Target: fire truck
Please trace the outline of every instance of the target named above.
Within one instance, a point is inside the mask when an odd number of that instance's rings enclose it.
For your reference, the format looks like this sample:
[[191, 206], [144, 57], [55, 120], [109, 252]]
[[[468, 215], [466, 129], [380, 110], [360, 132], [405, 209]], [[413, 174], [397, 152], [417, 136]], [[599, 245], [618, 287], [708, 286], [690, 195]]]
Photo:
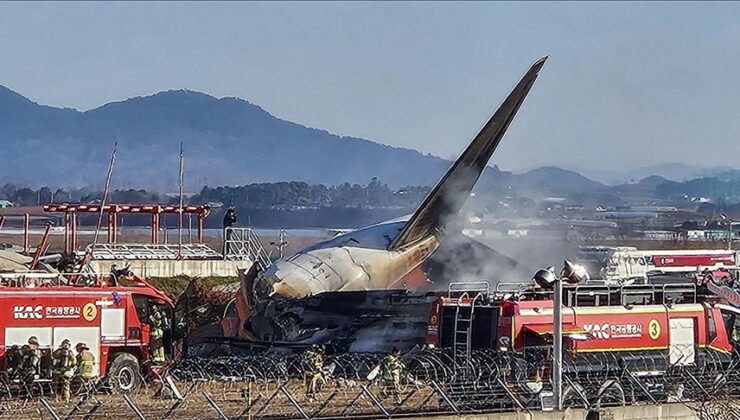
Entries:
[[[707, 284], [699, 280], [695, 282], [626, 285], [601, 281], [590, 281], [563, 286], [563, 334], [564, 374], [602, 376], [603, 387], [613, 388], [624, 405], [626, 392], [615, 378], [626, 374], [647, 377], [663, 376], [669, 368], [701, 369], [706, 372], [708, 366], [727, 368], [734, 357], [735, 320], [740, 311], [740, 295], [734, 287], [717, 283]], [[426, 339], [428, 345], [449, 351], [458, 365], [476, 351], [489, 348], [507, 357], [506, 371], [513, 365], [519, 378], [546, 377], [551, 365], [554, 302], [552, 289], [522, 284], [499, 284], [493, 292], [486, 284], [453, 284], [446, 295], [437, 299], [430, 310]]]
[[[95, 358], [95, 373], [102, 378], [108, 378], [108, 383], [115, 389], [122, 392], [132, 392], [142, 384], [142, 366], [150, 366], [150, 313], [156, 307], [165, 315], [166, 323], [170, 325], [173, 318], [174, 306], [173, 301], [142, 278], [130, 275], [118, 278], [115, 274], [101, 276], [89, 274], [66, 276], [60, 274], [27, 272], [23, 273], [0, 273], [0, 370], [7, 369], [6, 353], [14, 346], [22, 347], [32, 336], [37, 337], [40, 351], [57, 349], [65, 338], [70, 341], [73, 350], [77, 343], [86, 343]], [[172, 357], [172, 328], [165, 328], [164, 346], [167, 357]]]
[[612, 247], [587, 246], [579, 248], [578, 260], [588, 266], [589, 272], [600, 273], [600, 278], [609, 281], [630, 281], [647, 282], [648, 277], [653, 276], [677, 274], [692, 274], [697, 271], [709, 270], [717, 278], [729, 278], [735, 276], [740, 268], [740, 254], [732, 250], [703, 249], [693, 250], [641, 250], [634, 247]]

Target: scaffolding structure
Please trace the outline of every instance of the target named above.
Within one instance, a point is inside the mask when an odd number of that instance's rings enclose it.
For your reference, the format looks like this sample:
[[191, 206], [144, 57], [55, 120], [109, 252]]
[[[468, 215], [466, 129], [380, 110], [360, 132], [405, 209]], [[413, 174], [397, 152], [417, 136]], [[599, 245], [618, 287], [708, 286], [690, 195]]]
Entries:
[[[152, 245], [160, 245], [159, 233], [160, 229], [160, 214], [189, 214], [197, 216], [197, 243], [202, 245], [204, 238], [204, 221], [210, 212], [210, 207], [206, 205], [187, 205], [181, 207], [177, 205], [143, 204], [105, 204], [101, 211], [107, 215], [107, 244], [116, 244], [118, 240], [118, 227], [119, 215], [126, 214], [149, 214], [151, 218], [150, 228]], [[57, 204], [47, 204], [43, 206], [43, 211], [49, 213], [63, 213], [64, 239], [64, 253], [72, 253], [77, 247], [78, 214], [99, 214], [101, 210], [101, 204], [62, 203]]]

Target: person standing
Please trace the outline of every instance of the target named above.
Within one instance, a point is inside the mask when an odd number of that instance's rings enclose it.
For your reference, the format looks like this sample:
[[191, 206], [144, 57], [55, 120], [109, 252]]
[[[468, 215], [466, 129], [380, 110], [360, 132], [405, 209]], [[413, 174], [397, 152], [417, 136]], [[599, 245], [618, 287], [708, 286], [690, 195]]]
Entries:
[[313, 345], [304, 353], [304, 375], [306, 386], [306, 394], [307, 398], [312, 399], [314, 398], [319, 389], [319, 385], [323, 382], [324, 347], [321, 345]]
[[53, 352], [52, 356], [54, 361], [53, 368], [53, 378], [61, 390], [63, 398], [68, 403], [71, 397], [71, 380], [74, 375], [74, 371], [76, 363], [75, 357], [72, 353], [69, 340], [65, 339], [62, 342], [59, 348]]
[[400, 350], [394, 346], [390, 353], [385, 357], [381, 363], [380, 368], [381, 377], [383, 382], [383, 394], [388, 395], [388, 389], [391, 389], [395, 399], [396, 404], [401, 404], [401, 377], [405, 368], [402, 361], [400, 359]]
[[223, 236], [224, 244], [223, 251], [224, 255], [230, 254], [232, 250], [229, 241], [232, 237], [232, 234], [230, 228], [237, 223], [237, 217], [234, 206], [230, 206], [227, 210], [224, 215], [223, 222]]
[[39, 361], [36, 351], [30, 344], [25, 344], [20, 348], [21, 358], [21, 362], [18, 371], [18, 378], [26, 383], [32, 383], [37, 377]]
[[23, 355], [21, 349], [18, 345], [11, 345], [5, 353], [5, 359], [7, 371], [8, 376], [12, 379], [19, 378], [23, 363]]
[[79, 342], [75, 348], [77, 352], [76, 359], [76, 375], [85, 382], [96, 378], [95, 371], [95, 356], [90, 351], [89, 347], [83, 342]]
[[154, 364], [161, 364], [165, 362], [164, 343], [163, 344], [165, 322], [165, 318], [160, 309], [155, 305], [149, 320], [150, 322], [150, 343], [151, 359]]

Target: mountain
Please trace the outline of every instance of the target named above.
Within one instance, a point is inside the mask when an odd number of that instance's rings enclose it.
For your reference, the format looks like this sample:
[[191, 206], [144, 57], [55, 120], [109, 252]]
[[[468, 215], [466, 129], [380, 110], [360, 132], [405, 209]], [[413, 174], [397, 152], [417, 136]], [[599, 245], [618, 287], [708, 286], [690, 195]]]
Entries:
[[[85, 112], [40, 105], [7, 88], [0, 87], [0, 181], [29, 185], [74, 186], [102, 186], [114, 141], [118, 143], [116, 166], [113, 177], [114, 188], [143, 188], [162, 191], [177, 190], [179, 144], [185, 143], [186, 187], [192, 191], [205, 186], [234, 185], [292, 180], [316, 184], [336, 185], [344, 182], [365, 184], [374, 176], [395, 188], [407, 185], [433, 185], [449, 166], [449, 161], [409, 149], [389, 146], [361, 138], [345, 137], [277, 118], [255, 104], [235, 97], [216, 98], [203, 93], [186, 90], [172, 90], [110, 103]], [[552, 167], [537, 169], [521, 175], [513, 175], [492, 165], [484, 173], [480, 187], [505, 189], [510, 185], [537, 194], [564, 193], [597, 189], [604, 186], [574, 172]]]
[[432, 184], [446, 169], [448, 161], [408, 149], [389, 146], [363, 139], [337, 136], [326, 131], [310, 128], [277, 118], [258, 106], [237, 98], [217, 98], [201, 93], [184, 90], [170, 91], [108, 104], [86, 112], [39, 105], [4, 87], [0, 87], [0, 171], [0, 180], [55, 185], [100, 185], [105, 175], [108, 159], [114, 142], [118, 142], [117, 162], [113, 183], [121, 187], [142, 187], [173, 191], [177, 183], [179, 143], [183, 141], [186, 151], [186, 180], [191, 189], [206, 185], [229, 185], [282, 180], [298, 180], [313, 183], [335, 184], [345, 182], [366, 184], [374, 175], [393, 186]]
[[727, 167], [703, 167], [691, 165], [683, 163], [667, 163], [628, 170], [618, 170], [610, 171], [581, 169], [579, 172], [590, 178], [608, 185], [617, 185], [634, 182], [654, 175], [673, 181], [685, 181], [697, 178], [704, 177], [715, 176], [731, 169]]
[[519, 190], [535, 189], [535, 193], [543, 193], [566, 194], [590, 192], [606, 189], [606, 186], [583, 176], [576, 172], [555, 167], [550, 166], [535, 169], [518, 176], [512, 181], [512, 185]]

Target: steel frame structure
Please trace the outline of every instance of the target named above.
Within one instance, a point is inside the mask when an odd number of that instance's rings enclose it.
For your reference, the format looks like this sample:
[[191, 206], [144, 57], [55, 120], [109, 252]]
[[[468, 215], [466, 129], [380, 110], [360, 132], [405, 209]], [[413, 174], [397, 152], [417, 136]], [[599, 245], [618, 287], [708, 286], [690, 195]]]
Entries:
[[[186, 205], [181, 209], [179, 205], [139, 204], [105, 204], [102, 210], [107, 216], [107, 243], [114, 244], [118, 242], [118, 215], [123, 214], [151, 214], [151, 244], [159, 244], [160, 215], [167, 214], [192, 214], [197, 216], [197, 242], [202, 243], [204, 239], [204, 220], [210, 213], [210, 207], [202, 205]], [[100, 204], [62, 203], [57, 204], [47, 204], [43, 206], [43, 211], [49, 213], [64, 213], [63, 219], [65, 238], [64, 247], [65, 253], [72, 253], [77, 247], [77, 231], [78, 225], [77, 214], [95, 214], [101, 212]]]

